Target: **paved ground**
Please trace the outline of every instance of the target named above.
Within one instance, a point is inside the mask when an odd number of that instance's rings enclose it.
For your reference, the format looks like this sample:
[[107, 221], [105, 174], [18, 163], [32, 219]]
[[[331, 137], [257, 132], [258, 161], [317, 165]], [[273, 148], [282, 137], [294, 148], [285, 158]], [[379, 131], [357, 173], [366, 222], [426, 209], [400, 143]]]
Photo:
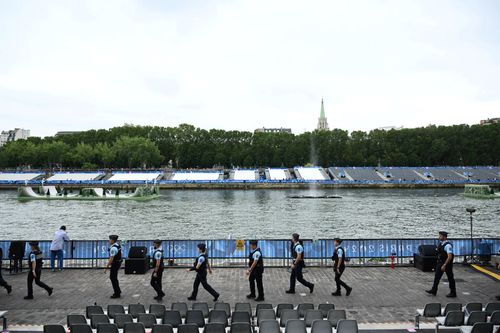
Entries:
[[[387, 268], [347, 268], [343, 279], [354, 288], [351, 296], [334, 297], [330, 295], [333, 288], [333, 274], [330, 268], [310, 268], [304, 277], [317, 285], [312, 295], [304, 286], [297, 286], [297, 295], [288, 295], [283, 292], [288, 287], [289, 275], [286, 269], [272, 268], [266, 269], [264, 278], [266, 302], [276, 305], [280, 303], [334, 303], [337, 308], [346, 309], [350, 318], [356, 319], [361, 323], [401, 323], [410, 327], [414, 317], [415, 309], [421, 307], [426, 303], [436, 301], [445, 304], [451, 300], [443, 296], [449, 291], [444, 279], [437, 297], [428, 296], [423, 290], [430, 288], [434, 273], [425, 273], [411, 267], [401, 267], [394, 270]], [[54, 294], [50, 297], [41, 289], [35, 286], [35, 300], [23, 300], [26, 293], [26, 274], [12, 275], [4, 274], [4, 278], [15, 288], [10, 296], [2, 289], [0, 293], [0, 310], [9, 310], [8, 317], [10, 325], [39, 325], [47, 323], [65, 323], [66, 315], [72, 313], [84, 314], [85, 306], [96, 303], [100, 305], [141, 303], [147, 306], [153, 302], [154, 291], [149, 285], [149, 275], [124, 275], [123, 269], [120, 273], [121, 286], [123, 294], [120, 300], [110, 300], [111, 286], [107, 275], [101, 270], [80, 270], [75, 269], [53, 273], [44, 269], [41, 279], [54, 288]], [[471, 301], [486, 303], [495, 301], [495, 295], [500, 293], [500, 283], [468, 267], [455, 264], [455, 272], [459, 297], [455, 300], [464, 304]], [[209, 276], [209, 283], [222, 294], [220, 300], [232, 304], [247, 301], [248, 285], [244, 269], [216, 269], [213, 275]], [[179, 269], [168, 269], [164, 275], [164, 289], [167, 295], [163, 302], [168, 306], [175, 301], [186, 301], [186, 296], [190, 294], [194, 273]], [[205, 301], [214, 306], [210, 295], [200, 288], [198, 301]]]

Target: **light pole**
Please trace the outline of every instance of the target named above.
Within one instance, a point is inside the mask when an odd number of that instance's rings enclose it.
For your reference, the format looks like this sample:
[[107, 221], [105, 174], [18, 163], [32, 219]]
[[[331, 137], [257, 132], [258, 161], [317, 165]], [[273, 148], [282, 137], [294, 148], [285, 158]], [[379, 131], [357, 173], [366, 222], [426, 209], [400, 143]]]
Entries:
[[471, 247], [471, 255], [470, 260], [471, 264], [473, 261], [474, 255], [474, 251], [473, 232], [473, 213], [476, 212], [476, 209], [472, 207], [465, 208], [468, 213], [470, 213], [470, 229]]

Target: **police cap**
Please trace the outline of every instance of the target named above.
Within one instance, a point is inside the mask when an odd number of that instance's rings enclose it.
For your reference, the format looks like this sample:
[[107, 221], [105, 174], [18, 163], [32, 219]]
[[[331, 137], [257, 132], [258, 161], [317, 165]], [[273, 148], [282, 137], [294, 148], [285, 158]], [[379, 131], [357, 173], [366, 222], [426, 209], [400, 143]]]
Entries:
[[115, 241], [119, 240], [118, 239], [118, 235], [109, 235], [109, 239]]

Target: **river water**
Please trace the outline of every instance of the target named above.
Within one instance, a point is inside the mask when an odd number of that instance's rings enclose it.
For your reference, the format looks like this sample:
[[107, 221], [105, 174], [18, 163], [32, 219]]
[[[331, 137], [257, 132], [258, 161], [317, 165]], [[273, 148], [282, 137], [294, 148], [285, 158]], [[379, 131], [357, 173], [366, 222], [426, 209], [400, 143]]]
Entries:
[[[164, 190], [158, 200], [147, 202], [125, 201], [43, 201], [17, 202], [15, 191], [0, 191], [0, 239], [51, 239], [53, 232], [63, 224], [67, 226], [70, 237], [74, 239], [106, 239], [109, 233], [119, 234], [121, 239], [198, 239], [235, 238], [289, 238], [292, 232], [298, 232], [304, 238], [390, 238], [435, 237], [438, 230], [450, 231], [450, 237], [470, 237], [469, 215], [465, 211], [466, 207], [473, 206], [478, 210], [474, 215], [474, 236], [500, 237], [500, 200], [475, 200], [460, 196], [461, 189], [336, 189], [327, 190]], [[340, 195], [342, 199], [291, 199], [289, 195]]]

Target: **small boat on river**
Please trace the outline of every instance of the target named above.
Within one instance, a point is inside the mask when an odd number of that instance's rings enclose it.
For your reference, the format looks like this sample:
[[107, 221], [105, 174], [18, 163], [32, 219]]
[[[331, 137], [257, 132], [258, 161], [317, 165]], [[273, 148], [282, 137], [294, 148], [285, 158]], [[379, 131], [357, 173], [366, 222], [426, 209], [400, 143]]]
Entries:
[[18, 188], [18, 200], [22, 201], [39, 200], [77, 200], [84, 201], [125, 200], [148, 201], [158, 198], [160, 195], [159, 187], [146, 185], [147, 186], [141, 186], [130, 192], [117, 189], [93, 188], [84, 188], [77, 190], [75, 194], [72, 190], [68, 190], [64, 188], [58, 188], [54, 186], [41, 186], [34, 190], [31, 186], [25, 186]]

